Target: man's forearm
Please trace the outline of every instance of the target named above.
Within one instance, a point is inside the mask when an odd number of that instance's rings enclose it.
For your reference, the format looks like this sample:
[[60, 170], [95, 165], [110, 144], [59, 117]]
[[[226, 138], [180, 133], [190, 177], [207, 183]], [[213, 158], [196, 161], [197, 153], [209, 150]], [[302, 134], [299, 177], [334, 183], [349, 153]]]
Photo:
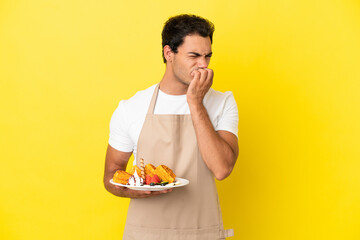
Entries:
[[204, 161], [208, 167], [219, 181], [227, 177], [231, 172], [235, 164], [237, 156], [237, 153], [235, 153], [227, 142], [215, 131], [213, 126], [210, 120], [206, 109], [203, 104], [198, 104], [194, 105], [189, 105], [193, 123], [197, 139], [199, 149]]
[[[114, 185], [110, 183], [110, 178], [111, 180], [113, 176], [113, 172], [107, 172], [109, 173], [105, 173], [104, 178], [104, 185], [107, 191], [108, 191], [114, 195], [116, 196], [123, 197], [127, 197], [124, 194], [123, 190], [124, 188]], [[126, 170], [124, 169], [118, 169], [121, 170]]]

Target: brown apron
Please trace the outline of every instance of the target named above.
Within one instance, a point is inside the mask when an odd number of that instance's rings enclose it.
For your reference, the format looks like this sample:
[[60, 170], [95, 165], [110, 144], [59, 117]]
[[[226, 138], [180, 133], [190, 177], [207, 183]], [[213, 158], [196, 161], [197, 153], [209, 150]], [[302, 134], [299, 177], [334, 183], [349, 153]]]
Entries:
[[219, 202], [214, 177], [202, 159], [197, 143], [191, 115], [154, 115], [154, 110], [159, 88], [157, 83], [138, 142], [136, 162], [139, 166], [140, 158], [144, 158], [146, 164], [150, 163], [156, 166], [163, 164], [171, 168], [178, 177], [184, 178], [190, 181], [189, 185], [173, 189], [172, 192], [142, 199], [131, 199], [126, 222], [123, 239], [128, 240], [182, 240], [205, 239], [213, 240], [224, 239], [233, 235], [233, 230], [224, 230]]

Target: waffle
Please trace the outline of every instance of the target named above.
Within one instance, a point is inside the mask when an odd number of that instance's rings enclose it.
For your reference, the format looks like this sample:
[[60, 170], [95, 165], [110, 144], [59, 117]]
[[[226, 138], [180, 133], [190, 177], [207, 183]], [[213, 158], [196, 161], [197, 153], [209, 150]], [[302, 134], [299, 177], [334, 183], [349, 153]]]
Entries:
[[134, 165], [129, 172], [131, 176], [132, 175], [135, 173], [135, 169], [137, 172], [138, 176], [141, 176], [141, 172], [140, 168], [136, 165]]
[[175, 181], [175, 178], [176, 176], [171, 169], [164, 165], [160, 165], [155, 169], [154, 174], [158, 175], [162, 180], [163, 181], [171, 183]]
[[151, 164], [147, 164], [145, 167], [145, 176], [148, 175], [150, 175], [152, 177], [154, 174], [154, 172], [156, 168]]
[[126, 171], [118, 170], [117, 170], [114, 175], [113, 177], [113, 181], [116, 183], [118, 183], [126, 185], [128, 182], [128, 180], [132, 174], [127, 173]]

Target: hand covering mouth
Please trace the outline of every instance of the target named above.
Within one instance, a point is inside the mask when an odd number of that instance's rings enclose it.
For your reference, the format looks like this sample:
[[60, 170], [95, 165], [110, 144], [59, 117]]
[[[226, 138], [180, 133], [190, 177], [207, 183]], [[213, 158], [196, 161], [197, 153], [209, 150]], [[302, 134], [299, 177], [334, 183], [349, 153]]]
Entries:
[[190, 73], [191, 76], [193, 76], [193, 72], [196, 70], [202, 69], [206, 69], [202, 67], [197, 67], [193, 69], [192, 69]]

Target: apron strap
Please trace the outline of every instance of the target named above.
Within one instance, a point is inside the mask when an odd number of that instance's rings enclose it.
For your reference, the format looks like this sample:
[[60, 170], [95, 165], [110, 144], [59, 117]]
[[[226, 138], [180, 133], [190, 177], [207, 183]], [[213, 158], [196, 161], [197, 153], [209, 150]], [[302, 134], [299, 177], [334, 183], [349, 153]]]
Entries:
[[222, 230], [220, 233], [220, 237], [222, 238], [233, 237], [234, 235], [234, 230], [232, 229], [225, 229], [227, 230]]
[[159, 90], [159, 87], [160, 83], [158, 83], [155, 88], [150, 104], [148, 110], [147, 114], [153, 114], [154, 112], [155, 105], [157, 98]]

